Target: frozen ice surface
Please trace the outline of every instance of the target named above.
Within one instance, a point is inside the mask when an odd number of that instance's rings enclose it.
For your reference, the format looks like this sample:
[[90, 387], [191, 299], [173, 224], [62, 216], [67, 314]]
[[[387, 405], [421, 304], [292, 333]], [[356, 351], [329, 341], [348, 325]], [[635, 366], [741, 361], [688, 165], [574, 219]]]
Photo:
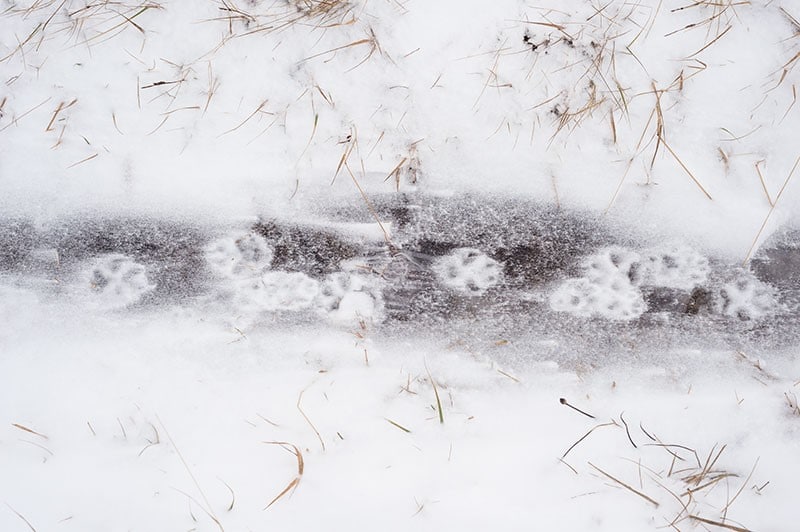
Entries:
[[102, 306], [109, 308], [122, 308], [140, 301], [143, 296], [156, 287], [148, 279], [145, 266], [136, 262], [129, 257], [118, 254], [111, 254], [96, 258], [88, 275], [88, 284], [95, 296]]
[[446, 255], [437, 259], [433, 265], [433, 269], [439, 281], [444, 285], [462, 294], [469, 296], [480, 296], [500, 282], [502, 274], [502, 265], [498, 262], [479, 250], [472, 248], [456, 248]]

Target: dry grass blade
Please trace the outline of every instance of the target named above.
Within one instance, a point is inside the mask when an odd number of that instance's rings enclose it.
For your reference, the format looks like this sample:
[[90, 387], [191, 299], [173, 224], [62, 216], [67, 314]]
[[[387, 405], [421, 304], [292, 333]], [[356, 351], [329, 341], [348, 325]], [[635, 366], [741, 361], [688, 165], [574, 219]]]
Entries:
[[563, 398], [559, 398], [559, 403], [566, 406], [575, 411], [579, 413], [592, 419], [596, 419], [596, 416], [592, 415], [568, 402], [567, 399], [562, 397]]
[[778, 124], [782, 124], [784, 120], [785, 120], [789, 113], [797, 102], [797, 87], [793, 83], [792, 88], [792, 100], [790, 104]]
[[82, 47], [105, 36], [121, 28], [127, 24], [131, 24], [143, 33], [144, 33], [143, 29], [132, 21], [133, 20], [149, 10], [155, 8], [160, 9], [160, 6], [156, 5], [145, 5], [131, 16], [127, 16], [122, 13], [116, 13], [123, 18], [123, 21], [115, 25], [108, 29], [97, 34], [92, 37], [87, 39], [80, 43]]
[[404, 164], [409, 158], [405, 157], [392, 169], [384, 180], [384, 181], [388, 181], [390, 178], [394, 177], [397, 185], [398, 191], [401, 178], [401, 169]]
[[724, 473], [712, 478], [713, 479], [697, 487], [688, 489], [685, 491], [683, 495], [690, 495], [697, 492], [701, 491], [706, 488], [714, 485], [725, 478], [735, 477], [739, 475], [737, 475], [730, 473]]
[[297, 466], [298, 470], [297, 475], [276, 497], [275, 496], [263, 510], [266, 510], [288, 493], [292, 492], [296, 489], [300, 482], [304, 471], [304, 462], [302, 454], [298, 447], [288, 442], [272, 441], [266, 441], [262, 443], [273, 445], [278, 445], [295, 455], [297, 462]]
[[[221, 523], [216, 517], [215, 515], [210, 512], [210, 509], [205, 508], [196, 498], [180, 489], [172, 487], [174, 490], [180, 493], [196, 504], [206, 515], [215, 522], [222, 532], [224, 532], [224, 529]], [[193, 520], [197, 521], [196, 520], [192, 514]]]
[[695, 52], [686, 57], [686, 59], [690, 59], [699, 54], [711, 46], [720, 39], [732, 29], [732, 26], [729, 25], [726, 29], [711, 41]]
[[87, 157], [68, 166], [67, 165], [67, 169], [70, 169], [77, 166], [81, 164], [89, 161], [99, 156], [99, 153], [95, 153]]
[[622, 422], [624, 426], [626, 433], [627, 436], [630, 442], [634, 448], [638, 448], [638, 447], [634, 441], [633, 441], [627, 422], [625, 421], [623, 416], [624, 412], [623, 411], [620, 415], [620, 419]]
[[342, 169], [347, 162], [351, 154], [355, 149], [357, 142], [357, 131], [354, 127], [348, 136], [347, 136], [345, 141], [340, 142], [340, 144], [345, 144], [345, 147], [333, 177], [330, 184], [333, 185]]
[[436, 405], [438, 413], [440, 424], [444, 424], [444, 418], [443, 411], [438, 390], [436, 383], [427, 367], [426, 363], [426, 370], [433, 389], [435, 395]]
[[785, 9], [781, 6], [779, 9], [795, 28], [795, 33], [800, 33], [800, 22]]
[[685, 482], [698, 486], [712, 470], [714, 466], [726, 448], [726, 444], [722, 446], [712, 460], [712, 457], [716, 448], [716, 444], [709, 453], [709, 454], [704, 465], [699, 472], [688, 476], [684, 479]]
[[800, 157], [798, 157], [784, 183], [775, 199], [756, 236], [742, 264], [745, 266], [750, 259], [762, 234], [778, 203], [800, 162]]
[[693, 520], [706, 524], [739, 532], [753, 532], [749, 529], [717, 521], [712, 520], [698, 516], [692, 515], [687, 516]]
[[755, 163], [755, 168], [759, 177], [762, 187], [767, 198], [768, 202], [771, 207], [774, 206], [774, 202], [771, 197], [768, 190], [765, 179], [758, 165], [764, 162], [763, 160]]
[[[208, 500], [204, 492], [200, 486], [190, 467], [172, 438], [163, 422], [161, 421], [159, 416], [156, 414], [156, 419], [161, 426], [168, 440], [176, 452], [176, 453], [202, 498], [205, 504], [205, 507], [199, 504], [197, 505], [215, 522], [222, 532], [224, 532], [224, 529], [221, 523], [213, 512]], [[186, 494], [186, 495], [194, 500], [190, 495]]]
[[[710, 17], [699, 22], [693, 23], [688, 24], [682, 28], [675, 30], [664, 35], [664, 37], [668, 37], [677, 33], [694, 28], [708, 24], [712, 22], [716, 19], [722, 16], [727, 10], [729, 6], [726, 5], [723, 9], [719, 11]], [[705, 2], [695, 2], [692, 7], [696, 5], [701, 5]]]
[[350, 168], [349, 164], [345, 161], [344, 165], [367, 207], [383, 234], [385, 242], [386, 242], [390, 249], [396, 249], [396, 245], [392, 242], [390, 234], [380, 219], [379, 215], [361, 186], [352, 170]]
[[733, 497], [727, 503], [723, 510], [723, 516], [727, 516], [727, 512], [730, 507], [740, 495], [752, 477], [758, 465], [759, 460], [757, 459], [753, 467], [745, 480], [742, 485]]
[[301, 153], [298, 157], [299, 161], [304, 156], [308, 149], [311, 145], [314, 137], [316, 133], [319, 121], [319, 114], [315, 112], [312, 130], [309, 138], [304, 148]]
[[50, 121], [47, 126], [45, 130], [49, 132], [53, 130], [53, 126], [57, 118], [58, 114], [62, 111], [67, 109], [71, 107], [78, 102], [76, 97], [69, 103], [65, 105], [64, 101], [60, 102], [53, 114]]
[[232, 497], [231, 502], [227, 509], [229, 512], [233, 510], [235, 503], [235, 495], [234, 491], [230, 485], [228, 483], [221, 479], [219, 479], [226, 487], [230, 492]]
[[5, 503], [8, 508], [16, 515], [34, 532], [36, 532], [36, 530], [33, 526], [26, 518], [7, 503]]
[[49, 455], [54, 456], [54, 454], [51, 450], [40, 444], [36, 442], [20, 438], [19, 441], [36, 447], [43, 450], [49, 454]]
[[360, 39], [351, 43], [330, 49], [326, 51], [311, 55], [303, 59], [299, 63], [301, 64], [321, 56], [349, 48], [366, 44], [374, 44], [373, 39]]
[[583, 436], [566, 450], [564, 454], [560, 458], [562, 461], [572, 450], [598, 428], [609, 426], [618, 426], [613, 422], [608, 422], [610, 423], [600, 424], [595, 426], [591, 429]]
[[673, 150], [666, 142], [662, 137], [661, 141], [664, 146], [675, 159], [678, 163], [708, 199], [713, 201], [713, 198], [707, 190], [688, 168]]
[[658, 502], [647, 495], [635, 489], [629, 485], [623, 482], [604, 471], [593, 464], [589, 461], [589, 465], [596, 470], [606, 477], [618, 484], [629, 490], [639, 496], [643, 498], [658, 508], [660, 505]]
[[[243, 126], [255, 116], [262, 111], [267, 104], [269, 100], [263, 100], [259, 105], [251, 114], [236, 126], [220, 134], [217, 138], [224, 136], [237, 130]], [[270, 112], [266, 114], [271, 114]]]
[[508, 378], [517, 383], [520, 383], [521, 381], [519, 378], [512, 375], [502, 370], [498, 369], [496, 369], [497, 372], [502, 375]]
[[312, 429], [320, 441], [323, 452], [326, 450], [325, 444], [319, 432], [300, 406], [303, 394], [304, 394], [305, 390], [302, 390], [299, 395], [296, 405], [298, 410], [309, 425]]
[[5, 130], [12, 126], [17, 125], [18, 121], [37, 110], [39, 108], [44, 105], [52, 99], [52, 97], [48, 97], [43, 101], [27, 111], [18, 116], [14, 116], [9, 124], [7, 124], [0, 129], [0, 133]]
[[24, 431], [41, 437], [45, 439], [50, 439], [45, 435], [27, 427], [20, 424], [14, 423], [12, 423], [12, 426], [19, 429]]
[[656, 119], [656, 131], [655, 135], [656, 139], [656, 145], [650, 165], [651, 170], [653, 168], [657, 154], [659, 149], [660, 143], [665, 142], [666, 133], [665, 130], [665, 124], [662, 106], [661, 105], [661, 98], [663, 91], [658, 90], [654, 82], [651, 83], [652, 91], [656, 99], [656, 103], [654, 108]]
[[653, 482], [654, 482], [667, 492], [671, 496], [681, 505], [682, 509], [675, 517], [670, 524], [673, 528], [676, 523], [681, 520], [684, 515], [689, 515], [690, 511], [688, 507], [689, 502], [691, 502], [691, 497], [688, 502], [683, 500], [671, 489], [666, 486], [661, 482], [657, 476], [648, 475]]
[[411, 433], [412, 431], [403, 426], [398, 423], [395, 422], [390, 419], [386, 418], [384, 418], [387, 422], [399, 429], [407, 433]]

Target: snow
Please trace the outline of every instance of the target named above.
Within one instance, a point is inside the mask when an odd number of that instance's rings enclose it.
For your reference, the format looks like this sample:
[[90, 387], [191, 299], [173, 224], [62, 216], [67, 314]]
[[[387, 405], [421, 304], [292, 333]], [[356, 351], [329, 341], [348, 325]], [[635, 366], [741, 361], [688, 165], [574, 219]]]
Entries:
[[794, 526], [800, 410], [798, 239], [800, 235], [796, 97], [800, 9], [788, 0], [737, 2], [438, 1], [118, 2], [0, 0], [0, 405], [0, 530], [259, 530], [263, 529], [506, 530], [787, 530]]

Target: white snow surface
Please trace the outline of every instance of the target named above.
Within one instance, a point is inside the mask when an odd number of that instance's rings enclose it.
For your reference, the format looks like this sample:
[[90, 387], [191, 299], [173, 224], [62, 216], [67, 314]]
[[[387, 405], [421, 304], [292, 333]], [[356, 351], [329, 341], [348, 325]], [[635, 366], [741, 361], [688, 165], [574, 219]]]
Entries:
[[[655, 287], [688, 293], [711, 275], [710, 259], [742, 265], [776, 229], [800, 222], [796, 94], [800, 79], [800, 6], [791, 0], [719, 1], [338, 0], [89, 2], [81, 0], [0, 0], [0, 214], [45, 225], [63, 217], [145, 216], [226, 228], [271, 212], [325, 224], [318, 203], [357, 198], [369, 218], [372, 196], [399, 192], [504, 194], [604, 216], [641, 247], [607, 247], [586, 258], [581, 270], [532, 295], [566, 318], [633, 324], [646, 310], [645, 292]], [[642, 349], [620, 328], [619, 351], [598, 353], [590, 343], [566, 365], [548, 359], [551, 337], [523, 346], [475, 322], [478, 343], [429, 334], [385, 335], [374, 329], [386, 310], [372, 278], [347, 263], [321, 280], [273, 266], [274, 250], [255, 233], [226, 232], [202, 251], [217, 289], [204, 304], [136, 307], [157, 286], [134, 256], [108, 254], [80, 267], [80, 277], [27, 283], [0, 274], [0, 531], [210, 530], [736, 530], [789, 531], [800, 521], [795, 500], [800, 467], [800, 365], [797, 344], [777, 351], [737, 352], [724, 349]], [[776, 310], [776, 291], [743, 268], [727, 271], [710, 297], [715, 311], [729, 318], [768, 319]], [[449, 288], [481, 298], [503, 282], [500, 263], [464, 247], [438, 263], [439, 278], [458, 266]], [[44, 272], [60, 265], [56, 252], [41, 248], [30, 256]], [[374, 242], [389, 237], [392, 227], [371, 222], [362, 229]]]

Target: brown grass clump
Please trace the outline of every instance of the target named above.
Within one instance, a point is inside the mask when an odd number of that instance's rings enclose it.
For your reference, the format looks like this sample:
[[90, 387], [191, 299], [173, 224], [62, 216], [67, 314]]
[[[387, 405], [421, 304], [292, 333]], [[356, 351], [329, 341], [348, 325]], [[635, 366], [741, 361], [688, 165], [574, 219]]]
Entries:
[[[732, 520], [728, 515], [732, 506], [749, 485], [757, 467], [758, 460], [743, 481], [736, 481], [738, 489], [732, 491], [730, 482], [740, 478], [739, 474], [722, 466], [722, 458], [727, 446], [714, 445], [702, 460], [696, 450], [686, 445], [666, 443], [640, 425], [640, 436], [646, 438], [646, 443], [638, 445], [634, 442], [629, 426], [620, 414], [620, 423], [616, 419], [595, 426], [569, 447], [559, 460], [576, 474], [580, 474], [578, 469], [564, 460], [579, 444], [585, 445], [595, 430], [604, 427], [625, 428], [625, 435], [637, 456], [623, 458], [635, 466], [635, 475], [626, 475], [588, 461], [588, 466], [604, 480], [615, 486], [623, 489], [652, 505], [655, 511], [668, 513], [660, 515], [665, 523], [664, 527], [679, 531], [693, 529], [697, 524], [741, 532], [747, 532], [751, 529]], [[760, 486], [752, 485], [753, 489], [759, 493], [770, 483], [766, 482]], [[727, 488], [725, 497], [714, 489], [721, 485]], [[659, 467], [660, 456], [666, 458], [668, 467]]]

